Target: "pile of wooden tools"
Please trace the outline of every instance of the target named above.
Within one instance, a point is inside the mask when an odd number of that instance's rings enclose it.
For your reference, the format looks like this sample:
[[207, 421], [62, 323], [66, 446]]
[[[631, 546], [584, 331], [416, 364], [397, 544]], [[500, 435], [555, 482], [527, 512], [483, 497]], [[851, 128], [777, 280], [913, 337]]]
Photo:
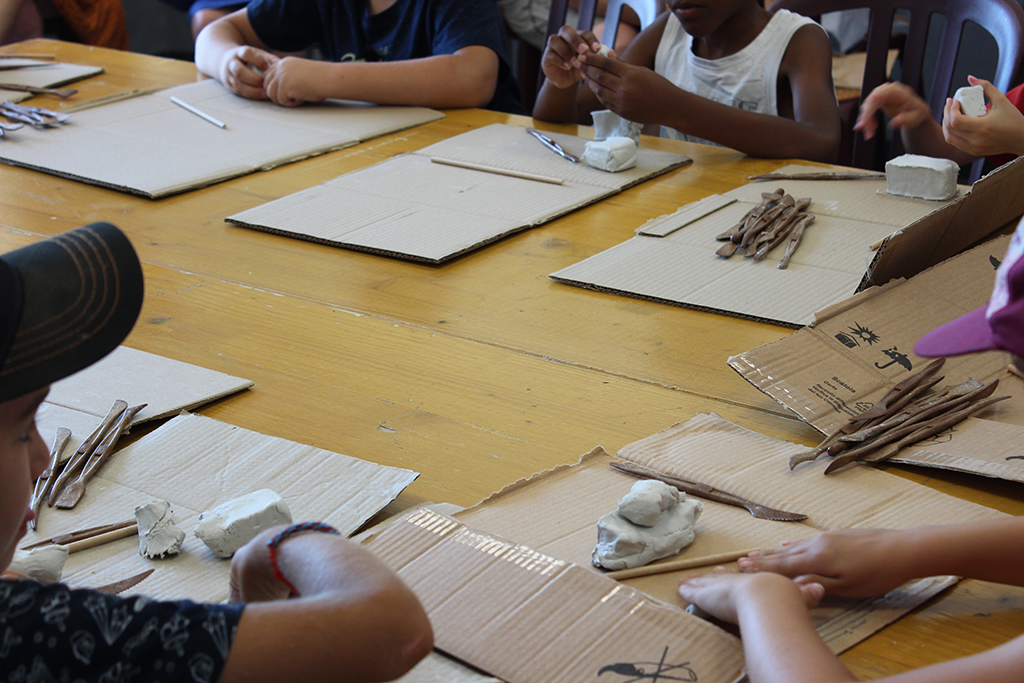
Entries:
[[52, 110], [24, 105], [19, 105], [9, 101], [5, 101], [0, 104], [0, 115], [19, 123], [10, 123], [0, 122], [0, 137], [3, 137], [4, 131], [11, 131], [20, 129], [24, 123], [39, 128], [45, 128], [58, 126], [67, 122], [70, 118], [69, 114], [56, 112]]
[[879, 462], [892, 457], [901, 449], [946, 430], [978, 412], [1010, 396], [991, 397], [999, 383], [997, 379], [985, 385], [971, 379], [956, 385], [950, 385], [932, 393], [927, 392], [944, 379], [944, 375], [935, 375], [946, 359], [940, 359], [933, 362], [920, 372], [905, 379], [894, 386], [869, 410], [851, 419], [827, 438], [813, 450], [790, 457], [790, 469], [801, 463], [814, 460], [825, 453], [835, 458], [823, 472], [828, 474], [856, 460], [864, 462]]
[[[67, 509], [74, 508], [83, 496], [86, 483], [110, 457], [118, 440], [128, 429], [136, 414], [144, 408], [146, 404], [130, 407], [122, 400], [117, 400], [95, 430], [68, 459], [62, 461], [61, 456], [72, 432], [63, 427], [57, 429], [51, 450], [49, 465], [36, 482], [30, 506], [38, 518], [43, 500], [47, 501], [48, 507]], [[36, 518], [30, 528], [36, 529]]]
[[743, 249], [744, 257], [759, 261], [764, 259], [768, 252], [788, 239], [785, 253], [777, 267], [786, 270], [790, 260], [800, 243], [805, 229], [815, 220], [815, 216], [805, 212], [812, 200], [808, 198], [795, 199], [780, 188], [771, 193], [762, 193], [762, 202], [747, 212], [736, 225], [716, 237], [718, 241], [727, 242], [715, 254], [728, 258]]

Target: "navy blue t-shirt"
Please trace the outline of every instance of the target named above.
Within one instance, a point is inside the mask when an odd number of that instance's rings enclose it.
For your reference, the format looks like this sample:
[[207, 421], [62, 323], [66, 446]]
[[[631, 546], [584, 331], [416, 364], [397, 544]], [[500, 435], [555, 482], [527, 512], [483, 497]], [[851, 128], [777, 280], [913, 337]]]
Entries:
[[502, 21], [495, 0], [398, 0], [389, 8], [375, 15], [369, 15], [366, 0], [254, 0], [247, 5], [248, 18], [256, 34], [271, 49], [284, 52], [298, 52], [316, 43], [329, 61], [399, 61], [453, 53], [462, 48], [477, 45], [492, 49], [500, 59], [498, 82], [493, 99], [485, 108], [510, 113], [525, 113], [520, 101], [517, 87], [508, 62]]
[[190, 602], [159, 602], [140, 596], [122, 597], [85, 590], [73, 590], [61, 584], [46, 585], [30, 580], [0, 580], [0, 680], [11, 683], [38, 681], [59, 681], [79, 683], [126, 681], [160, 683], [214, 683], [220, 676], [243, 609], [243, 604], [209, 605]]

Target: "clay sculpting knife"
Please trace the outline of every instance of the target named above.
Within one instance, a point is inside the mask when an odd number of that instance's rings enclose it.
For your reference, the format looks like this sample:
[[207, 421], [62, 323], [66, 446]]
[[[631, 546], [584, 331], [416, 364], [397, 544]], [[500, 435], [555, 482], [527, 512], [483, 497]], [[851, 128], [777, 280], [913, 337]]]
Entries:
[[579, 158], [565, 151], [561, 145], [548, 136], [532, 128], [526, 128], [527, 132], [533, 136], [547, 147], [567, 160], [573, 163], [579, 163]]
[[51, 489], [48, 499], [48, 504], [51, 508], [55, 504], [68, 480], [82, 467], [115, 421], [128, 407], [126, 401], [118, 399], [113, 404], [110, 410], [95, 430], [79, 447], [71, 457]]
[[62, 509], [70, 509], [75, 507], [84, 493], [86, 483], [110, 457], [119, 438], [130, 426], [135, 415], [148, 404], [142, 404], [124, 410], [113, 427], [107, 433], [86, 462], [79, 477], [65, 488], [55, 502], [55, 506]]
[[796, 522], [806, 520], [808, 516], [804, 514], [778, 510], [720, 490], [709, 485], [691, 481], [661, 473], [655, 470], [629, 462], [611, 462], [612, 467], [628, 474], [642, 478], [655, 479], [673, 486], [686, 493], [713, 501], [744, 508], [753, 516], [757, 518], [777, 521]]

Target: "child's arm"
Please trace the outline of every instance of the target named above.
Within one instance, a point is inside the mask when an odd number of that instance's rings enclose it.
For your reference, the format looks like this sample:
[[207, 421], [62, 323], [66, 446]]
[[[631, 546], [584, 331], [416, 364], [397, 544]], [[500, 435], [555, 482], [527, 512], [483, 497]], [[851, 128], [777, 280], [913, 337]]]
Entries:
[[195, 49], [195, 64], [201, 72], [219, 81], [233, 93], [252, 99], [267, 99], [263, 73], [278, 61], [278, 57], [269, 52], [252, 28], [245, 9], [243, 8], [212, 23], [202, 30], [196, 40]]
[[854, 129], [861, 132], [865, 139], [871, 139], [877, 132], [876, 112], [881, 111], [891, 119], [889, 125], [892, 130], [899, 130], [905, 150], [909, 153], [951, 159], [961, 165], [971, 163], [974, 159], [956, 148], [944, 139], [942, 128], [932, 117], [927, 103], [912, 89], [900, 82], [890, 82], [877, 87], [863, 100]]
[[919, 527], [900, 531], [843, 529], [829, 531], [810, 539], [786, 544], [777, 549], [756, 552], [738, 562], [743, 572], [774, 572], [793, 578], [799, 583], [821, 583], [829, 594], [856, 597], [882, 595], [911, 579], [937, 575], [954, 575], [1007, 584], [1024, 586], [1024, 518], [1014, 517], [954, 525]]
[[[814, 630], [807, 609], [822, 596], [821, 586], [814, 584], [801, 586], [780, 576], [767, 574], [731, 574], [717, 573], [684, 580], [679, 587], [681, 596], [718, 618], [739, 624], [749, 677], [752, 683], [838, 683], [856, 680], [828, 648]], [[987, 652], [931, 666], [884, 679], [887, 683], [1013, 683], [1020, 680], [1020, 674], [1024, 667], [1024, 636]]]
[[[635, 65], [637, 52], [644, 50], [650, 51], [650, 46], [641, 43], [634, 52], [632, 44], [623, 61], [604, 58], [594, 54], [580, 55], [579, 60], [585, 81], [603, 106], [632, 121], [665, 125], [687, 134], [713, 141], [753, 156], [810, 159], [834, 163], [840, 142], [840, 122], [831, 77], [831, 49], [826, 34], [817, 27], [805, 26], [796, 32], [787, 49], [780, 68], [779, 79], [788, 83], [792, 96], [793, 118], [755, 113], [712, 101], [682, 90], [649, 68]], [[654, 52], [649, 53], [649, 62], [653, 64]]]
[[971, 117], [963, 114], [956, 100], [947, 99], [942, 125], [942, 132], [946, 141], [966, 154], [976, 157], [1004, 154], [1024, 155], [1024, 114], [997, 89], [988, 81], [969, 76], [970, 85], [981, 85], [991, 105], [986, 115], [981, 117]]
[[482, 107], [492, 100], [498, 80], [499, 56], [489, 47], [472, 45], [457, 50], [453, 53], [393, 62], [357, 62], [335, 63], [287, 57], [276, 62], [266, 71], [265, 86], [267, 96], [276, 103], [288, 106], [334, 98], [372, 102], [380, 104], [413, 105], [437, 108]]

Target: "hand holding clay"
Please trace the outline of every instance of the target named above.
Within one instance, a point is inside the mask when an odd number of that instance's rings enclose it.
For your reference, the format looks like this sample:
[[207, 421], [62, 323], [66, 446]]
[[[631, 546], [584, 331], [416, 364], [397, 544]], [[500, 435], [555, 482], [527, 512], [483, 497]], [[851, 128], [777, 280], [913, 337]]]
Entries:
[[990, 82], [972, 77], [967, 78], [972, 86], [979, 86], [983, 88], [985, 96], [991, 103], [988, 113], [981, 117], [968, 116], [964, 114], [959, 102], [948, 98], [945, 106], [942, 124], [943, 136], [948, 143], [975, 157], [1003, 154], [1024, 155], [1024, 114], [997, 89]]
[[810, 539], [786, 543], [776, 549], [757, 551], [738, 561], [741, 572], [773, 572], [792, 578], [799, 584], [820, 583], [829, 595], [849, 597], [871, 597], [883, 595], [914, 577], [904, 561], [901, 542], [901, 532], [888, 530], [837, 529], [828, 531]]
[[587, 53], [599, 51], [602, 46], [594, 34], [588, 30], [579, 33], [571, 27], [563, 26], [558, 33], [551, 36], [543, 53], [541, 68], [548, 81], [559, 88], [569, 88], [583, 79], [579, 69], [579, 57]]

